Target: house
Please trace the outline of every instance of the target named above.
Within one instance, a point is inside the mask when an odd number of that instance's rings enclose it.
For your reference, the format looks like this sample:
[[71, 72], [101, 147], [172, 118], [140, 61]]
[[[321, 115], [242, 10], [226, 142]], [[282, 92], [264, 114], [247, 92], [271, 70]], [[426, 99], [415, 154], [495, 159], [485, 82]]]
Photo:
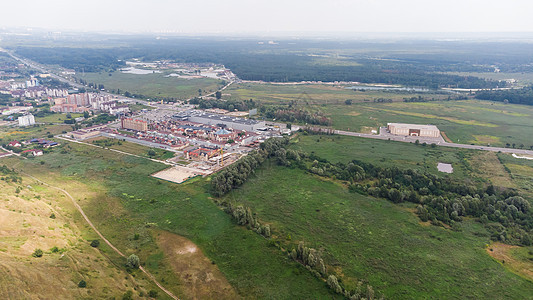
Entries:
[[33, 155], [34, 156], [39, 156], [43, 155], [43, 151], [39, 149], [29, 149], [31, 150], [26, 150], [21, 153], [28, 153]]
[[8, 146], [13, 147], [21, 147], [21, 143], [15, 140], [11, 142], [8, 144]]

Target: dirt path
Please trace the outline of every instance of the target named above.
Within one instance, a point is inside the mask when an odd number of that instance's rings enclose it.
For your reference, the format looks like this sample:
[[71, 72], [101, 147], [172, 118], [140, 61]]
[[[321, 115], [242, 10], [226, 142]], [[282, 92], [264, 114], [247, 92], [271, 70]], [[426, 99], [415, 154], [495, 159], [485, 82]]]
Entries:
[[[104, 242], [118, 254], [123, 257], [126, 256], [119, 250], [98, 231], [97, 229], [84, 212], [80, 205], [76, 202], [74, 198], [65, 190], [61, 188], [53, 186], [35, 177], [24, 172], [20, 171], [23, 174], [49, 187], [60, 191], [64, 193], [71, 201], [83, 217], [85, 220]], [[151, 273], [141, 266], [138, 268], [149, 277], [151, 281], [155, 284], [164, 292], [169, 296], [174, 299], [178, 300], [178, 297], [173, 294], [162, 286]]]

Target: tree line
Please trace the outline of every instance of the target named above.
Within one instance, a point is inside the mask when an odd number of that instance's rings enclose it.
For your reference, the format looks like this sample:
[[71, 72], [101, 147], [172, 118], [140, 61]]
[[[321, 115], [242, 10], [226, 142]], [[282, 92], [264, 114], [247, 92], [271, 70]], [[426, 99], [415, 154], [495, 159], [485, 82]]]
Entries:
[[528, 200], [524, 199], [515, 189], [499, 189], [492, 185], [484, 186], [477, 186], [468, 182], [456, 180], [450, 177], [439, 177], [429, 173], [411, 169], [400, 169], [396, 167], [385, 168], [356, 160], [346, 163], [332, 163], [313, 154], [309, 154], [303, 151], [290, 149], [285, 151], [277, 151], [276, 161], [281, 165], [300, 168], [316, 175], [337, 179], [348, 182], [350, 191], [372, 196], [385, 198], [395, 203], [409, 202], [418, 204], [417, 213], [422, 221], [430, 221], [436, 225], [446, 224], [455, 229], [459, 229], [458, 224], [465, 217], [472, 217], [483, 223], [489, 232], [492, 240], [504, 242], [510, 244], [529, 246], [533, 244], [533, 211]]
[[273, 106], [261, 106], [259, 110], [264, 117], [271, 119], [275, 119], [281, 121], [293, 123], [305, 123], [315, 125], [331, 126], [332, 120], [319, 111], [311, 112], [305, 109], [295, 107]]
[[210, 99], [204, 99], [196, 97], [189, 100], [189, 104], [193, 104], [198, 105], [199, 108], [204, 109], [216, 108], [223, 109], [230, 111], [238, 110], [239, 111], [247, 111], [256, 107], [257, 103], [253, 99], [245, 100], [232, 100]]
[[500, 102], [518, 104], [533, 105], [533, 86], [529, 86], [520, 89], [498, 90], [487, 90], [476, 92], [475, 99], [496, 101]]

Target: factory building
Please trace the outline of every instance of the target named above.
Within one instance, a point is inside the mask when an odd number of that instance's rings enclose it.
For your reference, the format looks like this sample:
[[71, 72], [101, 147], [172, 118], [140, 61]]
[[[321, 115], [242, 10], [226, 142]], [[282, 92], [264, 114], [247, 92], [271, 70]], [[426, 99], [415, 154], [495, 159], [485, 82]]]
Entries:
[[415, 124], [393, 123], [388, 123], [387, 128], [390, 133], [394, 135], [408, 136], [429, 137], [433, 137], [435, 138], [440, 137], [440, 130], [436, 126], [432, 125], [419, 125]]
[[199, 111], [186, 111], [178, 114], [174, 116], [175, 119], [184, 121], [187, 120], [193, 122], [200, 123], [208, 125], [220, 126], [221, 125], [236, 130], [255, 131], [259, 128], [262, 128], [266, 126], [265, 121], [260, 121], [249, 119], [227, 116], [216, 114], [207, 113]]
[[148, 130], [148, 125], [147, 121], [138, 119], [130, 118], [123, 118], [125, 117], [121, 118], [121, 128], [126, 129], [145, 132]]

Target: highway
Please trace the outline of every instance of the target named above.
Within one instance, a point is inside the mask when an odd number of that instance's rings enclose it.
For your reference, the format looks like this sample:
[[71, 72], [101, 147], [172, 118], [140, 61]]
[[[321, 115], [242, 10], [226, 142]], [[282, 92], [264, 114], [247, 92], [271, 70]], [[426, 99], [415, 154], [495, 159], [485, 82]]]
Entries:
[[[484, 146], [464, 144], [459, 144], [446, 142], [441, 138], [434, 142], [436, 145], [440, 146], [456, 148], [460, 148], [477, 150], [497, 152], [518, 154], [533, 155], [533, 151], [531, 150], [509, 148], [505, 148]], [[391, 140], [403, 142], [414, 143], [418, 139], [421, 143], [425, 142], [432, 143], [423, 139], [425, 138], [415, 137], [398, 136], [388, 135], [377, 135], [361, 133], [347, 131], [335, 130], [334, 133], [340, 135], [368, 138], [384, 140]]]

